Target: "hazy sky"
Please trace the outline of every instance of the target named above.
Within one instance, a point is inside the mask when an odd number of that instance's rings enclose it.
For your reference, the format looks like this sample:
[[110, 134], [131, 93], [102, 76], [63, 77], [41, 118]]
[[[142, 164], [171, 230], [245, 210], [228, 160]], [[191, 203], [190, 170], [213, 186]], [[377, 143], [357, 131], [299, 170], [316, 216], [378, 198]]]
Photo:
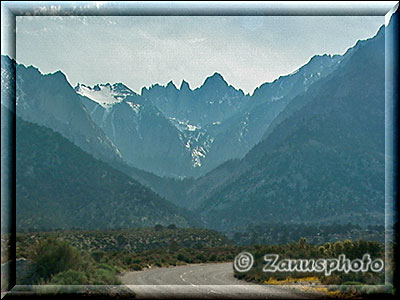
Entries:
[[138, 93], [142, 87], [156, 83], [165, 84], [171, 80], [179, 87], [182, 79], [188, 81], [192, 89], [200, 86], [206, 77], [216, 72], [221, 73], [227, 82], [250, 93], [262, 83], [272, 81], [278, 77], [292, 72], [304, 64], [315, 54], [342, 54], [358, 40], [374, 36], [380, 26], [384, 24], [384, 17], [324, 16], [288, 16], [282, 17], [274, 16], [232, 17], [210, 16], [177, 17], [171, 16], [122, 16], [114, 17], [94, 16], [90, 17], [28, 16], [18, 16], [16, 24], [16, 56], [17, 62], [38, 67], [44, 74], [60, 70], [65, 73], [71, 85], [75, 86], [77, 82], [88, 84], [123, 82]]

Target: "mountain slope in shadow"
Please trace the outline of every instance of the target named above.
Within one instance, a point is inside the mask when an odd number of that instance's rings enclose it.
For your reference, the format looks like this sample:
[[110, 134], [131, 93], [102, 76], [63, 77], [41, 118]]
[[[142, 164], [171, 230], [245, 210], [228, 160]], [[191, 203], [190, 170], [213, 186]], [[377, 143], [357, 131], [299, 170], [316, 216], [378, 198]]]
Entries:
[[229, 167], [231, 171], [228, 179], [214, 190], [210, 196], [200, 204], [197, 210], [202, 216], [208, 226], [221, 230], [227, 230], [247, 224], [261, 222], [356, 222], [362, 224], [384, 224], [384, 164], [385, 138], [384, 47], [384, 27], [378, 33], [374, 38], [358, 44], [351, 56], [334, 72], [310, 87], [305, 93], [298, 96], [282, 112], [285, 116], [264, 139], [249, 152], [244, 159], [237, 161]]
[[128, 176], [114, 169], [107, 164], [94, 158], [57, 133], [47, 128], [17, 118], [16, 135], [16, 188], [17, 230], [26, 230], [30, 229], [39, 230], [80, 228], [78, 229], [104, 229], [152, 226], [156, 224], [175, 224], [181, 227], [187, 227], [195, 224], [194, 217], [182, 209], [178, 208]]

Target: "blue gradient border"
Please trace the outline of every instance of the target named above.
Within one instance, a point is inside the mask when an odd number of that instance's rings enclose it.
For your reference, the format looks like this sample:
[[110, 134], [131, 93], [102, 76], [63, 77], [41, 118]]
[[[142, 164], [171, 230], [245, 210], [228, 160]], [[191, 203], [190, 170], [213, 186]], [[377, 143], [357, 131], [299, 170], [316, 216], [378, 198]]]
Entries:
[[[24, 2], [2, 1], [1, 6], [1, 52], [15, 59], [16, 16], [154, 16], [324, 16], [385, 16], [395, 24], [389, 31], [386, 26], [385, 37], [385, 224], [386, 230], [385, 245], [386, 255], [390, 252], [394, 253], [394, 264], [390, 266], [395, 275], [391, 272], [385, 272], [385, 285], [390, 287], [399, 285], [400, 280], [396, 264], [399, 260], [400, 256], [393, 247], [399, 228], [397, 213], [398, 209], [397, 195], [398, 165], [398, 100], [397, 83], [399, 79], [398, 64], [399, 37], [398, 18], [398, 1], [377, 2], [334, 1], [330, 2], [313, 1], [298, 2], [292, 1], [284, 2], [280, 1], [264, 2], [225, 2], [209, 1], [201, 2], [189, 1], [179, 2], [175, 1], [165, 2], [120, 1], [110, 2], [78, 1], [35, 1]], [[1, 127], [2, 147], [7, 147], [13, 155], [9, 157], [2, 157], [1, 166], [1, 175], [7, 166], [13, 170], [9, 181], [1, 178], [1, 207], [7, 207], [10, 214], [5, 214], [2, 208], [1, 223], [2, 233], [10, 234], [11, 254], [11, 262], [7, 266], [7, 271], [9, 275], [9, 285], [6, 291], [2, 291], [2, 299], [7, 291], [11, 291], [14, 296], [19, 294], [22, 286], [15, 286], [15, 157], [15, 139], [9, 141], [4, 139], [4, 130], [9, 130], [8, 134], [15, 137], [15, 117], [7, 118], [2, 110]], [[33, 287], [20, 294], [30, 293], [35, 294], [35, 288]], [[5, 233], [3, 228], [9, 229]]]

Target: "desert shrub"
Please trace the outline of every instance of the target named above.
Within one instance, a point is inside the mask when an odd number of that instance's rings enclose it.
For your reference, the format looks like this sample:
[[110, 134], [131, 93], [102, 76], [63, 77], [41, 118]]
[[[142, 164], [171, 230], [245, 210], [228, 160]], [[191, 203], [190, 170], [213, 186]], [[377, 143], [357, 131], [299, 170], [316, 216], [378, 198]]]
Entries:
[[65, 271], [69, 269], [78, 268], [82, 260], [81, 259], [80, 253], [77, 249], [70, 246], [68, 242], [54, 239], [53, 237], [48, 239], [39, 241], [31, 250], [29, 254], [29, 258], [33, 263], [33, 267], [35, 271], [35, 275], [40, 278], [47, 280], [53, 275]]
[[156, 224], [154, 227], [155, 230], [157, 231], [161, 231], [163, 228], [164, 227], [160, 224]]
[[338, 275], [334, 274], [329, 275], [331, 276], [323, 276], [321, 279], [321, 283], [325, 285], [337, 285], [341, 284], [342, 280], [341, 279]]
[[104, 268], [100, 267], [97, 267], [92, 275], [91, 284], [98, 285], [112, 285], [121, 284], [115, 275], [115, 272], [114, 272], [109, 269]]
[[190, 264], [191, 263], [193, 263], [193, 260], [190, 258], [185, 257], [183, 261]]
[[141, 271], [142, 270], [142, 266], [139, 264], [133, 264], [132, 267], [133, 270], [137, 271]]
[[207, 259], [206, 258], [203, 254], [200, 254], [196, 256], [196, 260], [197, 259], [201, 262], [203, 263], [206, 262]]
[[123, 256], [121, 260], [122, 260], [122, 261], [125, 265], [129, 265], [132, 264], [133, 260], [132, 256], [128, 255], [129, 256]]
[[95, 260], [93, 261], [100, 262], [103, 257], [105, 253], [102, 251], [94, 251], [91, 253], [91, 257]]
[[116, 271], [116, 269], [112, 266], [111, 265], [102, 263], [102, 264], [97, 265], [96, 268], [98, 269], [102, 269], [115, 273]]
[[54, 285], [87, 285], [89, 282], [87, 277], [84, 272], [80, 271], [70, 270], [66, 270], [68, 271], [61, 272], [53, 276], [51, 280], [47, 283], [49, 284]]

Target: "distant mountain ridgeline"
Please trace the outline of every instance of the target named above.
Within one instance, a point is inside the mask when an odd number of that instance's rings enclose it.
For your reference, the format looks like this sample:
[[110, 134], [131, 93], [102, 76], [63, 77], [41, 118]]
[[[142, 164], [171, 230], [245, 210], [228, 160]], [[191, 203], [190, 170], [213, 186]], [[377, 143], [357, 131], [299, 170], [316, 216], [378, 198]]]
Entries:
[[175, 177], [197, 177], [204, 174], [230, 159], [243, 157], [260, 139], [272, 120], [294, 96], [304, 91], [313, 83], [324, 77], [336, 68], [342, 57], [325, 55], [314, 57], [295, 73], [280, 78], [269, 84], [265, 84], [256, 90], [253, 96], [245, 95], [242, 90], [238, 90], [228, 84], [220, 74], [216, 73], [206, 79], [201, 87], [192, 90], [187, 82], [183, 81], [179, 89], [170, 81], [165, 87], [158, 84], [142, 89], [140, 96], [133, 92], [121, 94], [117, 90], [117, 86], [124, 91], [130, 90], [122, 84], [101, 84], [91, 87], [79, 83], [75, 88], [96, 124], [100, 127], [119, 149], [124, 159], [132, 166], [164, 176]]
[[[60, 133], [81, 148], [96, 157], [111, 162], [122, 161], [122, 158], [118, 150], [103, 132], [92, 120], [78, 96], [68, 82], [64, 74], [59, 71], [52, 74], [42, 75], [39, 70], [32, 66], [26, 67], [22, 65], [18, 64], [7, 56], [2, 56], [1, 60], [2, 74], [2, 104], [12, 111], [16, 110], [17, 116], [27, 121], [35, 123], [52, 129]], [[15, 86], [13, 83], [15, 79]]]
[[[194, 180], [177, 178], [200, 175], [233, 157], [243, 156], [259, 139], [272, 118], [282, 107], [280, 101], [274, 101], [279, 91], [274, 91], [271, 99], [267, 98], [262, 101], [258, 91], [257, 102], [265, 107], [265, 117], [257, 104], [251, 102], [251, 97], [227, 84], [218, 72], [206, 79], [202, 87], [192, 90], [185, 81], [178, 90], [171, 82], [166, 87], [157, 85], [142, 90], [142, 96], [138, 95], [123, 84], [101, 84], [91, 87], [79, 83], [73, 90], [62, 72], [44, 75], [33, 66], [28, 67], [18, 64], [7, 56], [2, 56], [2, 104], [10, 110], [16, 109], [17, 116], [24, 120], [48, 127], [57, 132], [93, 156], [110, 164], [174, 203], [184, 204]], [[322, 56], [321, 61], [332, 60], [330, 56]], [[298, 82], [303, 70], [294, 75]], [[308, 73], [321, 73], [320, 67]], [[161, 178], [152, 173], [176, 178]], [[330, 72], [329, 68], [321, 72]], [[272, 86], [279, 84], [279, 79]], [[296, 89], [291, 93], [296, 94]], [[292, 90], [290, 86], [286, 90]]]
[[[124, 160], [131, 165], [143, 170], [151, 172], [155, 174], [178, 177], [181, 170], [189, 170], [191, 158], [190, 154], [182, 144], [182, 137], [180, 132], [157, 108], [150, 104], [142, 97], [132, 92], [124, 95], [125, 97], [119, 101], [112, 102], [113, 97], [119, 97], [122, 95], [115, 89], [122, 84], [110, 86], [108, 85], [98, 85], [92, 88], [79, 85], [75, 88], [78, 94], [81, 93], [80, 99], [85, 106], [92, 120], [96, 123], [118, 148]], [[108, 102], [96, 102], [90, 99], [95, 99], [98, 101], [106, 101], [110, 99]], [[113, 96], [114, 93], [119, 96]]]
[[[307, 91], [292, 100], [278, 118], [273, 130], [242, 159], [221, 166], [197, 182], [204, 186], [210, 186], [209, 178], [214, 178], [213, 172], [226, 174], [223, 182], [214, 186], [196, 210], [202, 216], [207, 226], [221, 230], [231, 230], [236, 226], [240, 227], [251, 222], [320, 222], [331, 223], [384, 224], [385, 187], [385, 142], [384, 39], [383, 27], [375, 38], [357, 44], [347, 60], [342, 62], [338, 68], [325, 78], [310, 86]], [[196, 192], [203, 190], [200, 185]]]
[[[123, 161], [129, 165], [158, 175], [177, 178], [188, 177], [197, 177], [205, 174], [227, 160], [243, 157], [261, 138], [270, 123], [296, 95], [303, 92], [313, 83], [324, 77], [337, 67], [343, 56], [315, 56], [304, 66], [290, 75], [283, 76], [271, 83], [264, 84], [255, 90], [254, 95], [250, 96], [228, 84], [220, 73], [216, 73], [206, 78], [202, 86], [192, 90], [187, 82], [183, 81], [179, 89], [171, 82], [164, 86], [156, 84], [148, 88], [143, 88], [139, 96], [123, 83], [107, 84], [98, 84], [92, 87], [80, 83], [73, 89], [68, 82], [64, 74], [59, 71], [52, 74], [43, 75], [33, 66], [26, 67], [17, 63], [6, 56], [2, 56], [2, 73], [6, 77], [15, 77], [17, 85], [16, 94], [17, 115], [24, 119], [53, 129], [96, 157], [111, 162]], [[14, 103], [3, 103], [7, 108], [12, 109]], [[10, 68], [11, 64], [17, 68], [14, 75]]]
[[[208, 77], [200, 88], [192, 89], [184, 80], [178, 89], [171, 81], [165, 86], [157, 85], [142, 89], [140, 96], [122, 83], [71, 86], [61, 72], [43, 75], [36, 68], [20, 65], [6, 56], [2, 56], [2, 106], [14, 110], [14, 97], [17, 117], [17, 193], [21, 228], [72, 228], [79, 224], [81, 229], [133, 227], [173, 223], [188, 227], [192, 221], [217, 230], [233, 232], [240, 230], [250, 222], [300, 222], [382, 224], [384, 209], [384, 27], [375, 37], [358, 43], [343, 55], [315, 55], [307, 64], [292, 73], [260, 86], [251, 96], [229, 85], [218, 72]], [[16, 82], [16, 91], [11, 87]]]

